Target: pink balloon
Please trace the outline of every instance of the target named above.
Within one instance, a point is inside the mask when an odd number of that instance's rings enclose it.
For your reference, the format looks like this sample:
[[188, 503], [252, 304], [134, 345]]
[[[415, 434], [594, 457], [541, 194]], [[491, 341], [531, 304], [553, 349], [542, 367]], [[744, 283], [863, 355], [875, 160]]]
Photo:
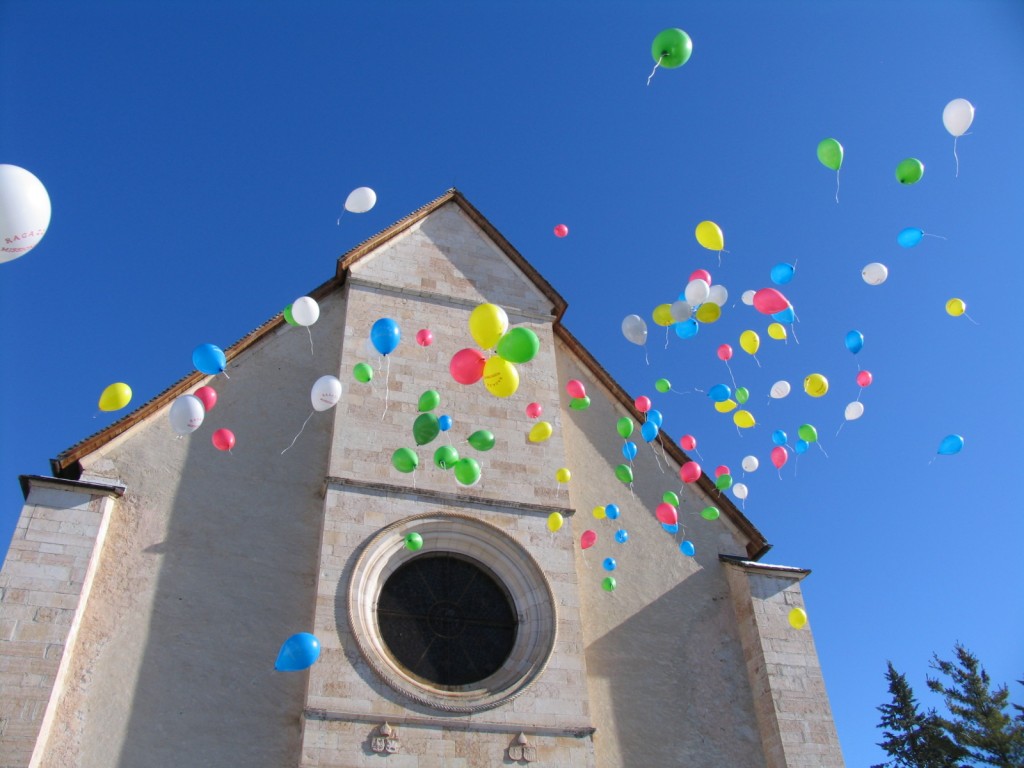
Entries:
[[426, 347], [431, 345], [434, 339], [431, 331], [427, 329], [420, 329], [416, 335], [416, 342], [421, 346]]
[[791, 306], [789, 301], [778, 291], [772, 288], [764, 288], [759, 290], [754, 294], [753, 303], [754, 307], [761, 313], [771, 315], [782, 311]]
[[666, 502], [661, 502], [656, 509], [656, 516], [659, 522], [668, 525], [674, 525], [678, 523], [678, 516], [677, 509], [672, 505]]
[[776, 468], [781, 468], [788, 460], [788, 454], [784, 447], [780, 446], [775, 446], [771, 452], [771, 461]]
[[690, 461], [683, 464], [679, 471], [680, 479], [685, 483], [690, 483], [695, 482], [700, 479], [702, 472], [700, 465], [696, 462]]
[[719, 477], [724, 474], [727, 475], [732, 475], [729, 467], [725, 465], [721, 465], [715, 468], [715, 478]]
[[452, 357], [449, 368], [452, 376], [455, 381], [462, 384], [474, 384], [482, 378], [486, 358], [479, 350], [467, 348], [458, 352]]
[[582, 398], [586, 397], [586, 393], [584, 385], [581, 381], [573, 379], [566, 383], [566, 390], [570, 397], [575, 398]]
[[693, 450], [697, 447], [697, 442], [696, 438], [692, 435], [687, 434], [680, 438], [679, 442], [681, 447], [686, 451]]
[[869, 386], [873, 381], [873, 376], [868, 370], [860, 370], [856, 377], [857, 384], [863, 388]]
[[218, 397], [216, 392], [211, 386], [203, 386], [196, 390], [194, 394], [202, 403], [206, 412], [213, 409], [216, 404]]
[[554, 227], [554, 233], [556, 237], [563, 238], [567, 236], [569, 232], [569, 230], [567, 226], [563, 224], [559, 224]]
[[718, 347], [717, 355], [720, 360], [727, 361], [731, 359], [733, 355], [733, 350], [731, 346], [727, 344], [723, 344]]
[[597, 539], [597, 535], [595, 531], [591, 530], [585, 530], [581, 536], [581, 548], [585, 550], [589, 548], [595, 544]]
[[224, 428], [215, 431], [212, 435], [212, 443], [218, 450], [225, 451], [230, 451], [234, 446], [236, 441], [235, 436], [232, 431]]
[[641, 396], [635, 399], [634, 404], [638, 411], [642, 413], [646, 413], [651, 409], [652, 404], [649, 398], [645, 396]]
[[527, 405], [526, 410], [526, 414], [529, 418], [534, 419], [539, 418], [543, 411], [543, 407], [538, 403], [534, 402]]
[[712, 282], [711, 275], [707, 270], [701, 269], [696, 269], [690, 276], [688, 282], [698, 279], [704, 280], [710, 286]]

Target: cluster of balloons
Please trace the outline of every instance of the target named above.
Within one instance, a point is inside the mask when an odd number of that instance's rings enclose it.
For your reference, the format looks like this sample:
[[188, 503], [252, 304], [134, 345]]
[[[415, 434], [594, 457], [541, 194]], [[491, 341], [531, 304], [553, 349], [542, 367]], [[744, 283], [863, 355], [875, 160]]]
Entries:
[[20, 257], [38, 245], [48, 228], [51, 216], [51, 202], [46, 189], [37, 177], [26, 169], [11, 164], [0, 164], [0, 263], [11, 261]]
[[471, 313], [468, 324], [471, 335], [482, 350], [494, 350], [495, 354], [488, 356], [476, 349], [466, 348], [455, 353], [448, 367], [452, 378], [460, 384], [473, 384], [482, 379], [487, 390], [496, 397], [508, 398], [518, 390], [520, 379], [516, 365], [531, 361], [539, 351], [540, 342], [535, 332], [528, 328], [518, 327], [510, 329], [507, 314], [501, 307], [490, 303], [479, 304]]
[[586, 410], [590, 405], [591, 401], [589, 397], [586, 393], [585, 385], [579, 380], [574, 379], [567, 382], [566, 389], [567, 393], [570, 397], [570, 408], [573, 410]]

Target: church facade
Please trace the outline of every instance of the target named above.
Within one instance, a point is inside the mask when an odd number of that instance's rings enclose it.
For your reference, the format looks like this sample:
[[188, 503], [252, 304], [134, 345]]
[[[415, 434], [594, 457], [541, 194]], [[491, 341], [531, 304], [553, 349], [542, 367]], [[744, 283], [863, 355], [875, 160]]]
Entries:
[[[192, 373], [128, 416], [53, 459], [53, 477], [22, 476], [25, 506], [0, 576], [0, 767], [199, 766], [473, 768], [503, 765], [804, 767], [844, 765], [811, 632], [790, 626], [790, 611], [802, 607], [803, 569], [760, 562], [770, 546], [758, 529], [703, 476], [679, 489], [678, 470], [689, 458], [663, 433], [652, 444], [660, 458], [638, 457], [630, 484], [615, 475], [623, 460], [617, 421], [645, 419], [628, 395], [561, 323], [566, 302], [458, 191], [452, 190], [342, 256], [333, 277], [310, 293], [321, 313], [308, 330], [275, 317], [227, 349], [227, 376]], [[528, 328], [540, 342], [511, 397], [496, 397], [483, 382], [456, 384], [449, 369], [454, 353], [476, 346], [467, 328], [472, 311], [485, 302], [503, 308], [512, 328]], [[210, 384], [219, 396], [197, 431], [178, 438], [167, 415], [175, 399]], [[317, 637], [320, 657], [307, 669], [281, 672], [273, 667], [283, 640], [302, 631]], [[421, 446], [413, 433], [423, 393], [435, 390], [450, 425]], [[339, 377], [344, 389], [336, 406], [321, 411], [310, 407], [310, 386], [324, 374]], [[401, 328], [402, 342], [383, 357], [366, 344], [372, 326], [383, 317]], [[477, 464], [480, 480], [463, 484], [435, 454], [445, 444]], [[680, 532], [667, 532], [653, 514], [669, 489], [679, 494]], [[214, 448], [209, 435], [224, 426], [238, 439], [230, 453]], [[570, 380], [584, 383], [590, 407], [573, 407], [565, 389]], [[399, 471], [391, 457], [399, 448], [419, 458], [414, 471]], [[351, 375], [358, 362], [373, 366], [370, 382]], [[480, 430], [494, 436], [493, 447], [467, 438]], [[413, 341], [418, 329], [430, 329], [432, 345]], [[568, 483], [555, 481], [562, 467], [572, 472]]]

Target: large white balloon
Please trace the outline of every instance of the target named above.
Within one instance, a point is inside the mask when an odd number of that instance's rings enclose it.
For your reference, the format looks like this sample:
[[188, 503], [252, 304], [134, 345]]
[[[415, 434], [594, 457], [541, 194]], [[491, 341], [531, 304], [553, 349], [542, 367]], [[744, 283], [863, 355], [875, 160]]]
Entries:
[[756, 456], [750, 455], [744, 457], [741, 463], [742, 469], [746, 472], [753, 472], [757, 470], [759, 466], [759, 461]]
[[748, 487], [743, 483], [736, 483], [732, 486], [732, 490], [736, 498], [743, 500], [747, 499], [748, 493]]
[[376, 194], [373, 189], [366, 187], [360, 187], [349, 193], [344, 205], [346, 210], [353, 213], [364, 213], [372, 209], [376, 202]]
[[845, 416], [846, 420], [855, 420], [860, 418], [864, 412], [864, 404], [858, 401], [855, 401], [848, 404], [845, 409]]
[[173, 430], [181, 436], [193, 432], [201, 426], [205, 417], [205, 408], [201, 400], [193, 395], [184, 395], [175, 399], [170, 408], [169, 419]]
[[316, 411], [324, 411], [329, 409], [336, 405], [340, 399], [342, 392], [342, 385], [339, 379], [331, 375], [325, 375], [316, 380], [311, 390], [311, 401], [313, 406]]
[[21, 167], [0, 163], [0, 264], [20, 257], [37, 245], [47, 230], [51, 216], [51, 202], [46, 189], [36, 176]]
[[297, 299], [293, 302], [291, 312], [293, 318], [296, 323], [301, 326], [309, 326], [313, 324], [318, 320], [320, 312], [319, 306], [315, 300], [306, 296]]
[[718, 284], [710, 286], [710, 287], [707, 301], [723, 308], [728, 299], [728, 291], [723, 285]]
[[956, 138], [966, 133], [973, 121], [975, 111], [973, 105], [965, 99], [959, 98], [951, 101], [944, 107], [942, 118], [946, 130]]
[[754, 298], [757, 292], [753, 290], [747, 290], [742, 293], [741, 298], [742, 303], [749, 306], [754, 306]]
[[696, 307], [708, 300], [710, 292], [710, 287], [708, 283], [700, 278], [696, 278], [688, 283], [684, 291], [685, 299], [692, 306]]
[[862, 277], [867, 284], [874, 286], [880, 285], [885, 282], [888, 276], [888, 270], [886, 266], [880, 263], [870, 263], [863, 268], [862, 273]]
[[645, 321], [638, 315], [633, 314], [626, 317], [622, 322], [622, 332], [626, 339], [633, 343], [641, 346], [646, 343], [647, 335], [647, 329]]
[[787, 397], [791, 391], [791, 386], [789, 382], [784, 380], [781, 380], [772, 385], [770, 392], [770, 396], [775, 399], [781, 399]]

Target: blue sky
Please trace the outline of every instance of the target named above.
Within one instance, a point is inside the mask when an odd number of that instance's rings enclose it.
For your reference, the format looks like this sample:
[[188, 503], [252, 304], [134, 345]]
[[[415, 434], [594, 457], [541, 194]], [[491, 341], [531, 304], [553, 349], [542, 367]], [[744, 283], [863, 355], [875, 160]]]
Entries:
[[[885, 662], [891, 659], [928, 703], [924, 678], [932, 651], [948, 658], [956, 641], [976, 651], [991, 675], [1023, 702], [1024, 616], [1019, 548], [1024, 532], [1016, 484], [1024, 422], [1018, 400], [1024, 149], [1024, 4], [991, 0], [907, 2], [302, 2], [1, 2], [0, 161], [28, 168], [45, 183], [54, 205], [50, 230], [35, 251], [0, 267], [0, 338], [5, 357], [0, 452], [0, 548], [8, 542], [21, 507], [18, 474], [48, 474], [48, 459], [115, 420], [97, 409], [98, 395], [109, 382], [128, 381], [139, 405], [191, 370], [190, 352], [200, 342], [228, 345], [333, 274], [337, 256], [455, 185], [570, 302], [565, 323], [632, 395], [650, 395], [671, 437], [694, 433], [707, 469], [757, 455], [744, 509], [775, 546], [764, 560], [813, 569], [803, 588], [847, 764], [879, 762], [876, 706], [886, 700]], [[697, 267], [730, 291], [722, 319], [686, 341], [653, 325], [653, 307], [676, 300]], [[800, 316], [788, 343], [767, 339], [765, 318], [740, 302], [742, 291], [772, 286], [768, 272], [778, 262], [797, 263], [795, 278], [782, 289]], [[732, 382], [715, 349], [724, 342], [736, 348], [731, 367], [759, 424], [742, 434], [700, 394], [658, 394], [652, 384], [663, 376], [684, 392]], [[693, 39], [693, 57], [680, 69], [651, 72], [650, 41], [665, 27], [683, 27]], [[821, 443], [776, 473], [768, 461], [773, 429], [794, 433], [803, 422], [817, 425]], [[962, 96], [978, 110], [970, 134], [959, 140], [960, 177], [941, 117], [944, 104]], [[846, 148], [837, 206], [834, 175], [816, 161], [815, 147], [830, 136]], [[347, 192], [364, 184], [377, 190], [377, 207], [336, 221]], [[693, 229], [702, 219], [718, 222], [726, 237], [722, 260], [696, 243]], [[873, 372], [862, 418], [839, 429], [846, 404], [857, 397], [857, 366]], [[622, 337], [621, 319], [635, 312], [650, 328], [646, 352]], [[911, 155], [925, 162], [924, 179], [907, 188], [895, 182], [895, 165]], [[829, 394], [810, 399], [799, 384], [812, 371], [829, 377]], [[895, 237], [905, 226], [941, 235], [904, 250]], [[888, 265], [889, 280], [872, 288], [859, 275], [869, 261]], [[745, 329], [758, 330], [760, 369], [737, 345]], [[966, 438], [960, 455], [935, 456], [941, 438], [953, 432]], [[945, 314], [945, 301], [962, 297], [974, 322]], [[794, 386], [789, 398], [768, 403], [768, 388], [782, 378]], [[854, 357], [843, 344], [852, 328], [864, 333], [865, 347]], [[552, 236], [557, 223], [569, 225], [568, 238]]]

